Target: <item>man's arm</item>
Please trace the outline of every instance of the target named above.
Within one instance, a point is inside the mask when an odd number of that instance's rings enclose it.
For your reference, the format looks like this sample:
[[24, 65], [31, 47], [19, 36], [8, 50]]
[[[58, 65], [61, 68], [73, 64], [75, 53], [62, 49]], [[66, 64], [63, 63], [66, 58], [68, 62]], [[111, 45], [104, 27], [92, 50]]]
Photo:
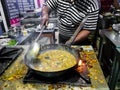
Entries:
[[80, 31], [80, 32], [75, 39], [74, 42], [79, 42], [83, 41], [89, 36], [90, 32], [89, 30], [84, 30]]
[[47, 0], [46, 3], [43, 4], [42, 13], [42, 17], [43, 21], [42, 19], [43, 26], [44, 25], [48, 24], [49, 15], [52, 10], [56, 10], [58, 4], [57, 1], [59, 0]]
[[44, 5], [42, 9], [42, 25], [47, 25], [48, 23], [50, 10], [48, 6], [46, 5]]

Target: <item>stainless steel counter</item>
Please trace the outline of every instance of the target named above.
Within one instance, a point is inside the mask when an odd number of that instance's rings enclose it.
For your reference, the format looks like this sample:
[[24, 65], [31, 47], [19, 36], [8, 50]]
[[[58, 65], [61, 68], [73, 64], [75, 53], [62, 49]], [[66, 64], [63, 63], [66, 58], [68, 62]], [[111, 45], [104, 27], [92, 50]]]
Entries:
[[[106, 29], [100, 31], [100, 38], [99, 51], [98, 56], [99, 62], [103, 64], [102, 66], [105, 65], [103, 66], [108, 66], [110, 68], [109, 73], [110, 71], [108, 82], [108, 84], [110, 88], [110, 90], [115, 90], [117, 82], [119, 78], [119, 74], [120, 70], [119, 71], [120, 65], [120, 58], [119, 60], [120, 56], [119, 58], [120, 54], [120, 50], [119, 52], [120, 48], [119, 50], [120, 46], [120, 33], [117, 32], [113, 30], [104, 30]], [[107, 67], [102, 67], [105, 68]]]
[[102, 30], [101, 29], [100, 34], [103, 34], [100, 36], [104, 36], [108, 38], [115, 46], [116, 47], [120, 47], [120, 34], [112, 30]]

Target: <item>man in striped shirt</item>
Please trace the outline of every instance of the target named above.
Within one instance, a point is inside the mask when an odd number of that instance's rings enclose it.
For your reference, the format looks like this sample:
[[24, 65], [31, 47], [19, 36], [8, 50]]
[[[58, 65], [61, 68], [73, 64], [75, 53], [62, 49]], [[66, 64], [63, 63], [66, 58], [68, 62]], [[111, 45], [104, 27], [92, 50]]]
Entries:
[[73, 34], [79, 25], [81, 21], [82, 21], [84, 17], [88, 16], [88, 18], [82, 29], [77, 36], [74, 41], [75, 44], [80, 43], [82, 43], [87, 40], [87, 39], [91, 32], [96, 30], [97, 20], [98, 20], [99, 8], [98, 1], [96, 0], [47, 0], [45, 5], [44, 6], [42, 11], [43, 19], [43, 21], [44, 25], [49, 18], [49, 14], [52, 10], [56, 10], [57, 12], [57, 13], [59, 20], [59, 30], [60, 36], [59, 41], [63, 43], [64, 43], [68, 40], [70, 39], [70, 38]]

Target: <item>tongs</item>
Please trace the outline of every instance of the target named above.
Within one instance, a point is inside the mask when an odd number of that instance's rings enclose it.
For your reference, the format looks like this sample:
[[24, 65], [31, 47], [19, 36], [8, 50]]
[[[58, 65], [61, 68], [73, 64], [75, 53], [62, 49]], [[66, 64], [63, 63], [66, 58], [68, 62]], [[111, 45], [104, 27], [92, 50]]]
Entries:
[[39, 54], [40, 46], [38, 42], [38, 41], [42, 34], [44, 29], [45, 29], [46, 26], [44, 26], [46, 25], [42, 26], [39, 34], [33, 43], [30, 47], [28, 51], [26, 56], [28, 56], [26, 57], [30, 59], [28, 60], [32, 60], [37, 58], [35, 57]]
[[75, 44], [74, 43], [74, 41], [78, 34], [80, 32], [88, 18], [88, 16], [84, 17], [83, 19], [74, 33], [70, 39], [64, 44], [69, 45]]

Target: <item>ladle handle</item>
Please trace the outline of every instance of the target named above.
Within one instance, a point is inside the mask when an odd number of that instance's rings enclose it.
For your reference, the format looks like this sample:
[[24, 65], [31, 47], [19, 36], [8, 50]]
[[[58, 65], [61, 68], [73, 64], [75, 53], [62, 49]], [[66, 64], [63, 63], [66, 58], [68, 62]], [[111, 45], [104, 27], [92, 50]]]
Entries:
[[83, 27], [88, 18], [88, 16], [87, 16], [84, 18], [83, 19], [78, 27], [71, 38], [64, 44], [69, 45], [73, 44], [73, 42], [80, 31]]
[[44, 26], [46, 25], [42, 26], [39, 34], [35, 40], [35, 42], [37, 42], [42, 34], [44, 29], [45, 29], [46, 26]]

